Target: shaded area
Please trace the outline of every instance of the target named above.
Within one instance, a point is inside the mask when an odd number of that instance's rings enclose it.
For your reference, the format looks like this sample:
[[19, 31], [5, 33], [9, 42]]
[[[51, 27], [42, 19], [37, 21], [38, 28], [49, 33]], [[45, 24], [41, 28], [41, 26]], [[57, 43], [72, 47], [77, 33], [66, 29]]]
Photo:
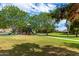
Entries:
[[64, 43], [65, 45], [73, 48], [78, 48], [79, 50], [79, 44], [77, 43]]
[[79, 55], [79, 53], [65, 49], [66, 48], [55, 47], [50, 45], [46, 45], [42, 47], [41, 48], [38, 44], [32, 43], [22, 43], [24, 44], [15, 45], [12, 49], [8, 50], [0, 50], [0, 55], [5, 56], [75, 56]]

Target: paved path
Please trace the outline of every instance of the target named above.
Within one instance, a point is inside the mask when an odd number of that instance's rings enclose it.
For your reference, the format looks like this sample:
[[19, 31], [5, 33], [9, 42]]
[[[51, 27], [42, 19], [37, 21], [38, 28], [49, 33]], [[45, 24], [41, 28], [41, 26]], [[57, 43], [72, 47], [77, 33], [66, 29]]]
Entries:
[[54, 38], [64, 40], [75, 41], [77, 41], [78, 43], [79, 40], [75, 40], [68, 38], [67, 38], [55, 37], [47, 36], [50, 38]]

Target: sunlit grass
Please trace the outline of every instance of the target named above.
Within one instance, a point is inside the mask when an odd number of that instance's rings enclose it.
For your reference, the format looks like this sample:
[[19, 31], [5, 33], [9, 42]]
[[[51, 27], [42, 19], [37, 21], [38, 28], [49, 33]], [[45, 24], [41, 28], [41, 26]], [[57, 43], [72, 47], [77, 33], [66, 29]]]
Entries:
[[39, 46], [47, 45], [51, 45], [60, 46], [64, 46], [64, 42], [71, 43], [79, 43], [79, 42], [77, 42], [69, 40], [63, 40], [59, 39], [51, 38], [47, 36], [43, 36], [31, 35], [9, 35], [5, 36], [0, 36], [0, 49], [11, 49], [13, 45], [17, 44], [28, 43], [35, 43], [41, 45]]
[[74, 35], [70, 34], [68, 35], [65, 33], [57, 33], [53, 32], [55, 33], [49, 33], [50, 36], [56, 37], [67, 38], [74, 40], [72, 39], [77, 40], [79, 40], [79, 35], [77, 38], [74, 33]]
[[31, 36], [25, 35], [13, 35], [11, 36], [0, 36], [0, 47], [3, 49], [11, 48], [12, 46], [16, 44], [27, 43], [36, 43], [42, 45], [47, 45], [50, 44], [48, 45], [52, 44], [50, 45], [56, 44], [60, 44], [61, 42], [62, 41], [59, 42], [58, 40], [46, 37], [47, 36], [41, 36], [29, 35]]

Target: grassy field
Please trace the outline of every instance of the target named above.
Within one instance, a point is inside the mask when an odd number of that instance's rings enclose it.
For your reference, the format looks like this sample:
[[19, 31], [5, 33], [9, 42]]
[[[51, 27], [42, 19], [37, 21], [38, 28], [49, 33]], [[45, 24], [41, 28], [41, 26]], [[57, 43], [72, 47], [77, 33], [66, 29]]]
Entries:
[[[43, 46], [53, 46], [54, 47], [64, 48], [70, 50], [71, 51], [79, 52], [79, 41], [72, 41], [76, 39], [76, 40], [79, 40], [79, 38], [76, 38], [75, 35], [69, 35], [67, 38], [69, 38], [70, 40], [65, 40], [64, 38], [66, 38], [67, 35], [64, 35], [60, 33], [49, 33], [49, 36], [45, 36], [45, 35], [5, 35], [5, 36], [0, 36], [0, 50], [8, 50], [14, 48], [15, 45], [17, 45], [17, 44], [23, 44], [23, 43], [33, 43], [39, 45], [40, 47], [43, 47]], [[58, 38], [53, 38], [53, 37], [58, 37]], [[58, 39], [58, 38], [63, 38], [63, 39]], [[64, 36], [64, 37], [61, 37]], [[72, 37], [74, 37], [72, 38]], [[52, 38], [51, 37], [52, 37]], [[71, 38], [70, 38], [71, 37]]]
[[41, 45], [39, 46], [48, 45], [63, 45], [63, 41], [61, 40], [49, 38], [47, 36], [43, 36], [29, 35], [11, 35], [9, 36], [0, 36], [0, 45], [1, 49], [10, 49], [13, 45], [17, 44], [28, 43], [35, 43]]
[[[3, 49], [8, 49], [12, 48], [12, 46], [16, 44], [29, 43], [35, 43], [41, 45], [39, 46], [49, 45], [62, 46], [64, 46], [64, 43], [79, 43], [79, 41], [72, 41], [73, 40], [75, 40], [75, 38], [71, 38], [70, 40], [66, 40], [55, 38], [50, 38], [54, 35], [50, 36], [46, 36], [42, 35], [44, 36], [40, 35], [8, 35], [6, 36], [0, 36], [0, 48]], [[58, 36], [57, 33], [56, 35]], [[55, 33], [54, 32], [54, 34], [55, 34]], [[49, 35], [50, 35], [50, 34], [49, 33]], [[78, 40], [79, 38], [77, 39]]]

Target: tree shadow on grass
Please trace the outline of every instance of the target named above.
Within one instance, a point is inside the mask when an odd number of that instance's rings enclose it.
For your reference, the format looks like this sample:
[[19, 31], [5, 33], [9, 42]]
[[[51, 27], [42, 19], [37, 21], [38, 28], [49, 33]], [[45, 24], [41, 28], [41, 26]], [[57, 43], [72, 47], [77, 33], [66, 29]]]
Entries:
[[66, 46], [74, 48], [78, 48], [79, 50], [79, 43], [64, 43]]
[[69, 50], [65, 48], [55, 47], [53, 47], [49, 45], [45, 46], [44, 46], [42, 50], [44, 50], [42, 51], [46, 53], [46, 55], [48, 55], [53, 56], [51, 55], [56, 56], [72, 56], [79, 55], [79, 53], [72, 51]]
[[0, 55], [7, 56], [5, 55], [10, 56], [74, 56], [77, 55], [75, 56], [79, 55], [79, 53], [65, 49], [66, 48], [55, 47], [50, 45], [46, 45], [42, 47], [41, 48], [38, 44], [32, 43], [22, 43], [24, 44], [15, 45], [12, 49], [8, 50], [2, 50], [0, 51]]

